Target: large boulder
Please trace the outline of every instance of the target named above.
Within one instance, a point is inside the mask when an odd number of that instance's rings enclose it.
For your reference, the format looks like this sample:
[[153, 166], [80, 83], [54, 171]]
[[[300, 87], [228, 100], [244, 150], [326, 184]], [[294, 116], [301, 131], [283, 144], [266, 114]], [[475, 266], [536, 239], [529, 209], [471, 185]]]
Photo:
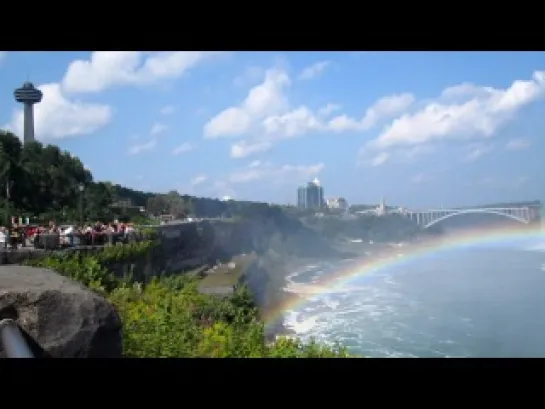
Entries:
[[[101, 358], [116, 358], [122, 356], [122, 327], [120, 318], [114, 307], [102, 297], [84, 286], [48, 269], [12, 265], [10, 266], [0, 266], [0, 319], [9, 318], [16, 319], [22, 329], [41, 346], [48, 356], [54, 357]], [[0, 344], [0, 357], [6, 356]]]

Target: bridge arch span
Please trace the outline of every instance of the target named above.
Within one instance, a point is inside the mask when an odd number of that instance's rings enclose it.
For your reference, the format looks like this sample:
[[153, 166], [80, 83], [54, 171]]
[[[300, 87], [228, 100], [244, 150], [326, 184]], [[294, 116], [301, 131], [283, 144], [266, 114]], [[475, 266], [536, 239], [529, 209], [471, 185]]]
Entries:
[[468, 209], [466, 210], [462, 210], [444, 215], [432, 221], [424, 226], [424, 229], [428, 228], [434, 225], [452, 217], [460, 216], [470, 214], [492, 214], [500, 216], [514, 220], [527, 225], [529, 221], [525, 219], [518, 216], [491, 209]]

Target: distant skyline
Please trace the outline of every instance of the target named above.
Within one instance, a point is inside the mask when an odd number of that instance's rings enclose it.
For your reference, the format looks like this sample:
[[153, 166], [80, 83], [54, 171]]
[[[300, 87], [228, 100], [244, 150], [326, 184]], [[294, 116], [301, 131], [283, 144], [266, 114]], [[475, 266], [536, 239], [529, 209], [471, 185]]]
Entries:
[[174, 189], [189, 195], [295, 204], [297, 187], [317, 177], [324, 187], [325, 197], [342, 196], [350, 203], [378, 203], [383, 196], [388, 203], [410, 207], [464, 206], [488, 203], [544, 199], [545, 166], [545, 52], [23, 52], [0, 52], [0, 125], [23, 137], [22, 107], [14, 101], [13, 91], [29, 79], [43, 92], [43, 101], [34, 107], [36, 140], [55, 144], [81, 158], [97, 180], [107, 180], [140, 190], [163, 192]]

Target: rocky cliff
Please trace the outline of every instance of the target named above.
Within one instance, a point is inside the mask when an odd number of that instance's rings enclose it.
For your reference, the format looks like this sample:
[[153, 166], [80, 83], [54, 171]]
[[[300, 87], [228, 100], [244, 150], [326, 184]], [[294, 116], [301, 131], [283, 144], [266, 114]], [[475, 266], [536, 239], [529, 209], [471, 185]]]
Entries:
[[195, 267], [204, 263], [219, 260], [227, 260], [237, 254], [255, 252], [259, 255], [271, 251], [283, 255], [307, 257], [337, 256], [341, 254], [331, 246], [329, 242], [313, 231], [304, 226], [297, 220], [293, 220], [280, 226], [270, 221], [262, 220], [244, 219], [240, 220], [213, 220], [181, 224], [165, 225], [158, 228], [161, 245], [157, 254], [163, 261], [162, 267], [164, 271], [173, 272]]
[[[10, 319], [17, 322], [36, 357], [75, 358], [118, 358], [122, 356], [122, 329], [120, 317], [114, 307], [102, 297], [80, 284], [47, 269], [13, 265], [0, 267], [0, 319]], [[5, 352], [0, 344], [0, 358], [6, 357]]]
[[[283, 286], [283, 279], [293, 261], [302, 258], [340, 257], [344, 256], [318, 233], [302, 224], [299, 220], [285, 217], [267, 218], [256, 218], [207, 220], [190, 223], [164, 225], [157, 228], [157, 247], [125, 257], [112, 257], [107, 267], [119, 277], [129, 274], [137, 281], [146, 281], [155, 276], [181, 273], [205, 266], [212, 266], [226, 262], [238, 255], [251, 253], [255, 255], [250, 266], [245, 268], [240, 281], [246, 283], [252, 289], [260, 305], [267, 304], [273, 293]], [[49, 252], [29, 251], [7, 252], [3, 254], [2, 264], [20, 264], [29, 258], [39, 258], [52, 254]], [[99, 248], [77, 249], [86, 253], [103, 251]], [[231, 284], [228, 291], [232, 290]]]

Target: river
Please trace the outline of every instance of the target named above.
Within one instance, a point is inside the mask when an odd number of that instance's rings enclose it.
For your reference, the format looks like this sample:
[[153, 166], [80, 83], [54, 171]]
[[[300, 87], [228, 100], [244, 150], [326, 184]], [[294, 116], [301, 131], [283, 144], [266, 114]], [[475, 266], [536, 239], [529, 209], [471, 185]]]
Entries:
[[305, 341], [312, 338], [325, 343], [338, 342], [355, 354], [371, 357], [545, 357], [545, 241], [538, 242], [534, 239], [460, 248], [442, 252], [407, 263], [395, 263], [372, 274], [355, 275], [351, 279], [309, 295], [308, 288], [318, 282], [327, 281], [328, 277], [358, 261], [326, 262], [310, 265], [295, 272], [288, 277], [285, 290], [306, 297], [307, 301], [285, 312], [283, 325]]

